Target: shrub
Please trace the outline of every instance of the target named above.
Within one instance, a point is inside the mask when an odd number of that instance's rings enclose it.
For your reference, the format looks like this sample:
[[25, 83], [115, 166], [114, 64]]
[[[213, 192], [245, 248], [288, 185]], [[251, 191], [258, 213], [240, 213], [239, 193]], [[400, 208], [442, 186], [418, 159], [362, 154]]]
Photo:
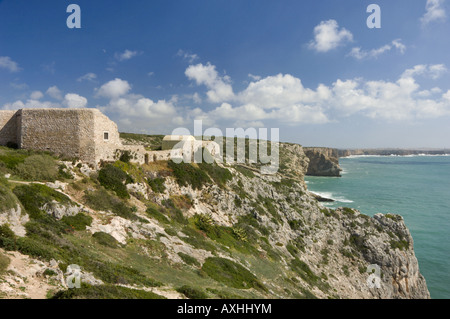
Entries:
[[148, 221], [140, 217], [133, 213], [131, 208], [127, 205], [120, 199], [116, 197], [109, 193], [104, 189], [102, 188], [98, 190], [93, 192], [86, 192], [84, 198], [88, 206], [96, 210], [110, 211], [118, 216], [134, 221], [138, 221], [144, 223], [148, 223]]
[[224, 188], [226, 184], [226, 182], [232, 179], [232, 175], [230, 171], [227, 169], [220, 166], [215, 163], [210, 164], [201, 162], [203, 163], [198, 164], [199, 168], [203, 171], [207, 173], [210, 177], [219, 187]]
[[32, 155], [26, 158], [25, 158], [23, 162], [18, 164], [15, 169], [16, 174], [22, 178], [27, 180], [38, 181], [53, 181], [57, 178], [59, 173], [59, 169], [55, 159], [48, 155], [44, 154], [40, 155]]
[[102, 186], [115, 192], [119, 198], [129, 198], [130, 196], [125, 185], [126, 182], [129, 181], [129, 175], [119, 168], [109, 164], [100, 170], [98, 174], [98, 180]]
[[6, 270], [10, 263], [10, 259], [7, 256], [0, 252], [0, 275], [2, 275], [5, 270], [6, 272]]
[[203, 291], [197, 288], [192, 287], [185, 285], [184, 286], [177, 288], [176, 291], [185, 295], [187, 298], [192, 299], [207, 299], [208, 297], [208, 295]]
[[7, 186], [7, 181], [4, 181], [0, 179], [0, 213], [6, 210], [13, 209], [11, 208], [16, 208], [17, 204], [17, 199], [12, 192]]
[[77, 289], [69, 289], [64, 291], [60, 291], [55, 294], [51, 299], [165, 299], [165, 297], [156, 294], [152, 292], [148, 292], [143, 290], [133, 289], [120, 286], [110, 285], [91, 286], [84, 283], [82, 283], [81, 288]]
[[63, 222], [69, 226], [73, 227], [74, 230], [81, 231], [86, 230], [86, 226], [90, 226], [93, 220], [91, 216], [86, 215], [82, 213], [78, 213], [77, 215], [73, 216], [65, 216], [62, 218], [62, 222]]
[[148, 215], [160, 222], [162, 223], [166, 223], [166, 224], [170, 223], [170, 222], [165, 215], [161, 213], [162, 212], [154, 207], [148, 207], [146, 211]]
[[31, 184], [29, 185], [22, 185], [16, 186], [13, 190], [13, 192], [20, 201], [31, 218], [43, 218], [43, 214], [40, 209], [47, 203], [55, 201], [61, 204], [70, 204], [75, 205], [67, 196], [47, 186], [39, 184]]
[[162, 193], [164, 192], [166, 188], [164, 184], [165, 180], [165, 178], [161, 177], [163, 178], [156, 178], [152, 179], [148, 178], [147, 181], [147, 182], [152, 189], [155, 193]]
[[203, 265], [202, 270], [209, 276], [215, 280], [223, 283], [228, 286], [240, 289], [244, 289], [255, 288], [263, 290], [267, 289], [257, 280], [257, 277], [244, 267], [228, 259], [217, 257], [208, 257]]
[[170, 160], [168, 163], [169, 168], [172, 170], [177, 182], [180, 186], [184, 186], [191, 185], [195, 189], [201, 189], [206, 183], [210, 183], [211, 180], [206, 173], [202, 170], [193, 166], [192, 164], [182, 162], [178, 164]]
[[317, 284], [320, 279], [318, 276], [316, 276], [306, 263], [302, 261], [297, 258], [296, 258], [291, 261], [291, 269], [301, 276], [300, 277], [308, 283], [313, 285]]
[[98, 243], [105, 246], [112, 248], [118, 248], [119, 243], [118, 242], [113, 236], [104, 232], [97, 232], [93, 234], [92, 237], [95, 238]]
[[187, 254], [180, 252], [178, 254], [180, 257], [186, 264], [191, 265], [198, 267], [200, 267], [201, 264], [193, 257]]

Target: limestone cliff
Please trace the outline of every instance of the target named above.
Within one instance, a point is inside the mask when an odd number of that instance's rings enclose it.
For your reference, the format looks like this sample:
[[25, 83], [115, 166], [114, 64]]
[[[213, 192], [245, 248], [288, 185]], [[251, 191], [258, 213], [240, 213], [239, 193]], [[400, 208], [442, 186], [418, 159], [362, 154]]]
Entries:
[[333, 176], [340, 177], [341, 168], [339, 166], [339, 154], [337, 149], [316, 147], [305, 147], [304, 150], [305, 154], [309, 159], [309, 165], [307, 170], [306, 175], [315, 176]]
[[[414, 252], [412, 238], [401, 216], [389, 214], [370, 217], [348, 208], [330, 209], [322, 206], [308, 190], [303, 180], [309, 161], [300, 145], [280, 143], [280, 173], [275, 175], [261, 175], [258, 168], [244, 165], [177, 164], [159, 162], [141, 166], [117, 161], [114, 166], [99, 172], [82, 170], [83, 164], [67, 162], [63, 164], [76, 176], [64, 184], [52, 183], [38, 186], [4, 181], [24, 207], [23, 211], [31, 220], [26, 224], [27, 234], [15, 235], [3, 226], [0, 230], [0, 254], [8, 254], [12, 260], [30, 255], [39, 266], [33, 281], [41, 280], [46, 291], [29, 293], [27, 297], [51, 295], [57, 297], [98, 296], [106, 292], [137, 294], [175, 298], [199, 296], [208, 298], [430, 298]], [[32, 272], [19, 270], [12, 261], [5, 276], [7, 283], [0, 285], [0, 295], [7, 298], [28, 293], [28, 285], [12, 287], [14, 270], [22, 282]], [[70, 263], [79, 265], [82, 271], [81, 278], [89, 288], [68, 291], [65, 281]], [[125, 174], [119, 186], [126, 183], [126, 191], [119, 199], [112, 190], [105, 189], [104, 176], [109, 170], [115, 178]], [[55, 214], [48, 204], [57, 201], [59, 211], [67, 212], [60, 206], [77, 207], [78, 214]], [[372, 267], [379, 267], [381, 273], [371, 274]], [[52, 278], [57, 281], [52, 288]]]

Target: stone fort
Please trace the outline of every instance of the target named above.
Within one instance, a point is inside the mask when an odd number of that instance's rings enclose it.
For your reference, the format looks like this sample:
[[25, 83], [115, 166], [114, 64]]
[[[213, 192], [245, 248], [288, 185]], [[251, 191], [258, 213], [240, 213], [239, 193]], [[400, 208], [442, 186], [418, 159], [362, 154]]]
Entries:
[[[147, 151], [143, 145], [123, 145], [120, 139], [117, 125], [97, 109], [93, 108], [76, 109], [50, 108], [43, 109], [0, 110], [0, 145], [16, 147], [22, 149], [27, 149], [51, 152], [68, 158], [80, 160], [96, 166], [102, 161], [116, 161], [125, 151], [131, 155], [131, 161], [142, 164], [160, 160], [169, 160], [171, 156], [171, 151], [175, 144], [183, 140], [190, 141], [195, 139], [191, 136], [165, 136], [163, 143], [163, 151]], [[184, 153], [193, 153], [195, 143], [190, 143], [188, 148], [184, 147], [180, 148], [180, 157]], [[202, 142], [199, 146], [204, 147], [209, 145]]]

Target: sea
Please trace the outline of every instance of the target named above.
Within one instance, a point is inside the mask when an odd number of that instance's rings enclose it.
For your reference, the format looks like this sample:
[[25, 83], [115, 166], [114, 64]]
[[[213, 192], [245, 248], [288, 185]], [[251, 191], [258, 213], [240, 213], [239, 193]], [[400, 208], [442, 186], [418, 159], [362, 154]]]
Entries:
[[313, 177], [307, 176], [305, 180], [310, 191], [336, 201], [322, 204], [330, 208], [347, 207], [358, 209], [364, 214], [371, 216], [377, 213], [392, 213], [402, 215], [414, 241], [414, 250], [419, 263], [419, 268], [426, 281], [432, 299], [450, 299], [450, 155], [436, 156], [416, 155], [414, 156], [352, 156], [338, 159], [343, 170], [342, 177]]

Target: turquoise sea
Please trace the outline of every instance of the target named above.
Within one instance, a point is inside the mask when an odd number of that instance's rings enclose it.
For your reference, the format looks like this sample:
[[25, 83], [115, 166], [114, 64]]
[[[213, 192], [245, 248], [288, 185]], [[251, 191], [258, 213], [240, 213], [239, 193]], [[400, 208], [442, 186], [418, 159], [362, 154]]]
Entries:
[[340, 159], [340, 165], [343, 170], [342, 177], [305, 177], [310, 191], [335, 200], [333, 203], [325, 203], [326, 206], [334, 208], [344, 206], [358, 209], [364, 214], [372, 216], [377, 213], [395, 213], [403, 216], [406, 224], [414, 238], [414, 248], [421, 272], [426, 279], [428, 288], [433, 299], [450, 299], [450, 156], [364, 156], [360, 157], [349, 157]]

